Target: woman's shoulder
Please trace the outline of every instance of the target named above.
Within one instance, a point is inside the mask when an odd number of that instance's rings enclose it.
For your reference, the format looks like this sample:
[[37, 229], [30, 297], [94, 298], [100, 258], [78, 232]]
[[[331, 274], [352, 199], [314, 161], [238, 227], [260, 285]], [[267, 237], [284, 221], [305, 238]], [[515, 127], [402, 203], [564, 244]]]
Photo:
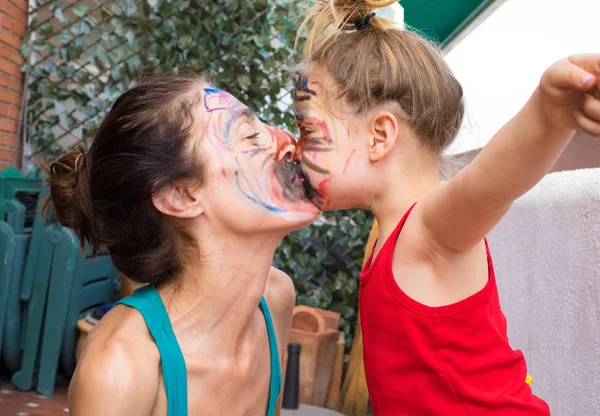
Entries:
[[296, 298], [294, 286], [290, 277], [285, 273], [277, 268], [271, 267], [264, 296], [266, 300], [275, 324], [276, 329], [278, 334], [287, 334], [291, 326], [293, 311], [295, 304]]
[[265, 293], [265, 298], [271, 310], [278, 310], [281, 312], [294, 308], [296, 297], [293, 281], [286, 273], [274, 267], [271, 267], [268, 278]]
[[[124, 414], [150, 414], [157, 396], [160, 379], [160, 356], [153, 340], [146, 327], [143, 317], [134, 309], [118, 304], [98, 323], [90, 333], [70, 387], [69, 396], [69, 403], [71, 414]], [[97, 413], [91, 409], [98, 409]]]

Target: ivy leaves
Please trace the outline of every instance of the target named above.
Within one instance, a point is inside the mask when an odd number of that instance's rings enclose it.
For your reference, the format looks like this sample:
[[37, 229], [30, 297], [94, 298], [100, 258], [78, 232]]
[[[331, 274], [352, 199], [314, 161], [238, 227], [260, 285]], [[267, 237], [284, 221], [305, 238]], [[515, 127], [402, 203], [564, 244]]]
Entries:
[[297, 293], [297, 303], [335, 311], [341, 314], [340, 327], [345, 331], [347, 348], [351, 347], [357, 316], [358, 292], [358, 279], [362, 265], [362, 258], [373, 220], [371, 214], [365, 211], [339, 211], [324, 213], [318, 223], [290, 234], [284, 239], [275, 255], [274, 266], [283, 270], [294, 280]]
[[188, 70], [208, 75], [214, 83], [227, 90], [256, 111], [267, 122], [294, 130], [290, 109], [291, 104], [289, 75], [285, 68], [293, 53], [293, 40], [300, 11], [291, 0], [232, 1], [119, 0], [104, 2], [97, 6], [55, 0], [48, 2], [39, 2], [33, 11], [29, 34], [23, 43], [22, 52], [29, 62], [23, 69], [30, 74], [29, 87], [28, 135], [35, 154], [42, 157], [57, 156], [81, 140], [84, 145], [88, 144], [97, 126], [115, 99], [139, 78], [150, 72], [172, 70]]
[[[23, 68], [28, 74], [28, 137], [35, 160], [53, 158], [79, 143], [87, 148], [96, 129], [114, 101], [140, 77], [155, 71], [188, 70], [208, 75], [216, 85], [227, 90], [254, 110], [268, 123], [295, 131], [290, 92], [293, 88], [288, 69], [292, 59], [295, 35], [307, 3], [290, 0], [119, 0], [90, 3], [36, 0], [28, 35], [20, 49], [28, 62]], [[373, 220], [366, 212], [326, 212], [318, 224], [298, 231], [286, 237], [276, 253], [274, 264], [295, 280], [298, 303], [334, 310], [341, 314], [341, 326], [346, 333], [347, 346], [351, 345], [357, 312], [358, 279], [364, 247]]]

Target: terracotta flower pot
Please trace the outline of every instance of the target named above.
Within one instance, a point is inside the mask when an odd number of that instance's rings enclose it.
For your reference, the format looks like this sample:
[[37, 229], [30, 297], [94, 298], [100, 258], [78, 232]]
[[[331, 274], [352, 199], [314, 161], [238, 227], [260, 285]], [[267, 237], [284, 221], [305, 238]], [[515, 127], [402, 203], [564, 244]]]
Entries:
[[340, 400], [344, 361], [345, 337], [344, 331], [339, 331], [335, 360], [333, 366], [325, 406], [330, 409], [339, 410], [340, 408]]
[[289, 342], [301, 344], [300, 361], [300, 403], [318, 406], [324, 406], [330, 389], [330, 383], [338, 349], [337, 345], [339, 337], [337, 326], [339, 322], [339, 314], [333, 312], [306, 306], [297, 306], [294, 310], [293, 322]]
[[318, 311], [317, 309], [306, 306], [295, 306], [293, 313], [292, 328], [298, 330], [309, 332], [320, 333], [326, 329], [325, 325], [325, 321], [322, 315]]

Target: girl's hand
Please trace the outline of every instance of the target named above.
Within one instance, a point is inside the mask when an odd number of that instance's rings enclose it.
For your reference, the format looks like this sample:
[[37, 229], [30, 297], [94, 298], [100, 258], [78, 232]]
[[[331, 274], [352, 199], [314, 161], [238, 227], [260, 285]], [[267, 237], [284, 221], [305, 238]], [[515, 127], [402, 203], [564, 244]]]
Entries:
[[482, 150], [470, 165], [430, 194], [417, 205], [415, 215], [421, 213], [422, 235], [428, 235], [428, 247], [440, 247], [451, 252], [470, 250], [481, 241], [498, 222], [516, 199], [533, 187], [553, 166], [578, 129], [600, 138], [600, 98], [598, 92], [600, 81], [600, 54], [573, 56], [558, 62], [550, 67], [541, 78], [540, 84], [525, 107], [498, 132]]
[[541, 79], [539, 89], [541, 101], [547, 121], [559, 128], [570, 129], [580, 129], [591, 135], [600, 137], [600, 54], [594, 55], [575, 55], [560, 61], [551, 66], [543, 75]]

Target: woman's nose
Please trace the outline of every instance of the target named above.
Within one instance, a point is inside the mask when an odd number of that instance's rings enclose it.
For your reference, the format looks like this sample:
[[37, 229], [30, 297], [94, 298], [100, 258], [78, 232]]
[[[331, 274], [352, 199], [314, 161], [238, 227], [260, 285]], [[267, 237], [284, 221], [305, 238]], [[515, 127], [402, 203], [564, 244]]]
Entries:
[[304, 148], [305, 140], [302, 138], [300, 138], [296, 144], [296, 147], [294, 155], [294, 161], [299, 162], [301, 162], [302, 158], [303, 146]]
[[293, 162], [296, 150], [296, 143], [292, 135], [286, 131], [282, 129], [277, 128], [269, 127], [272, 135], [276, 141], [276, 149], [275, 153], [274, 158], [277, 162]]

